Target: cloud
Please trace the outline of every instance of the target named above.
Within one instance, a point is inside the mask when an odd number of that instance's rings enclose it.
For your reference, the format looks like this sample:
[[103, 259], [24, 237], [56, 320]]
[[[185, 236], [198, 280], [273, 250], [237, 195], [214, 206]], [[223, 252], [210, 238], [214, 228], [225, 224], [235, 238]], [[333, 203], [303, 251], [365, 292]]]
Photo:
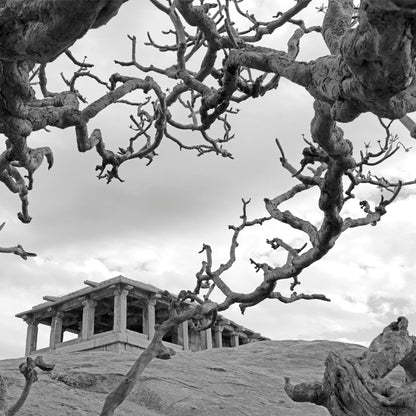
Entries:
[[342, 337], [335, 339], [335, 341], [352, 344], [356, 344], [361, 345], [367, 347], [369, 346], [370, 342], [361, 340], [356, 340], [343, 337]]
[[369, 309], [370, 313], [374, 314], [381, 317], [382, 316], [391, 319], [392, 316], [406, 315], [411, 312], [414, 308], [414, 299], [411, 297], [392, 297], [372, 295], [367, 298], [367, 305]]

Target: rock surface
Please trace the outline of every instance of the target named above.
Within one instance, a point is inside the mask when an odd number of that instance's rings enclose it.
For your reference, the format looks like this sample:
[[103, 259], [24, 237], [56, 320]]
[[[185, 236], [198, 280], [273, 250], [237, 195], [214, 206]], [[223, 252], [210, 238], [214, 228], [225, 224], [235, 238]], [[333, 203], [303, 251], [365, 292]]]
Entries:
[[[154, 360], [146, 370], [127, 401], [117, 410], [116, 415], [167, 416], [203, 416], [214, 415], [237, 416], [328, 416], [326, 409], [313, 405], [292, 402], [283, 390], [284, 376], [288, 376], [295, 382], [322, 380], [325, 359], [329, 351], [341, 351], [347, 354], [357, 355], [363, 352], [364, 347], [336, 342], [320, 341], [264, 341], [234, 348], [216, 349], [194, 353], [190, 352], [180, 352], [169, 361]], [[20, 416], [70, 416], [98, 415], [106, 395], [121, 379], [135, 358], [134, 353], [84, 352], [82, 353], [44, 355], [45, 361], [57, 364], [51, 374], [39, 374], [39, 381], [34, 384], [30, 397], [20, 412]], [[0, 361], [0, 373], [7, 378], [9, 403], [13, 402], [21, 390], [24, 383], [18, 369], [22, 359]], [[401, 375], [397, 370], [393, 375], [399, 382]]]

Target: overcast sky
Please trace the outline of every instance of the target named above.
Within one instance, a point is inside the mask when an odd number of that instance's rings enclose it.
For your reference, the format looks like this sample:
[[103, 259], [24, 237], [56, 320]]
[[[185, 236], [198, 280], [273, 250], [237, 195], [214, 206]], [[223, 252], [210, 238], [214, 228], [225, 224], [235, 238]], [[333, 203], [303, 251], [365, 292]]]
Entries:
[[[2, 286], [0, 296], [2, 331], [0, 358], [23, 356], [27, 325], [13, 315], [41, 302], [44, 295], [62, 295], [83, 287], [84, 279], [101, 281], [121, 274], [175, 292], [193, 287], [195, 276], [203, 259], [198, 253], [203, 243], [212, 244], [216, 265], [225, 261], [230, 238], [227, 224], [238, 224], [241, 211], [241, 198], [253, 199], [248, 211], [250, 217], [266, 215], [262, 199], [275, 197], [296, 182], [281, 168], [274, 138], [279, 137], [292, 164], [299, 164], [303, 147], [302, 134], [309, 138], [309, 127], [312, 116], [312, 99], [300, 88], [282, 80], [278, 90], [263, 98], [240, 105], [240, 113], [230, 118], [236, 138], [228, 147], [236, 159], [229, 160], [211, 155], [197, 157], [166, 141], [158, 151], [160, 156], [147, 168], [141, 160], [122, 165], [120, 175], [126, 182], [108, 184], [98, 180], [94, 168], [100, 162], [94, 150], [84, 155], [77, 152], [74, 128], [63, 131], [56, 129], [31, 136], [30, 147], [49, 146], [54, 150], [55, 166], [49, 171], [43, 165], [35, 175], [35, 186], [30, 196], [30, 210], [33, 220], [29, 225], [20, 224], [15, 214], [20, 210], [19, 199], [0, 187], [0, 222], [5, 221], [6, 226], [0, 235], [0, 246], [10, 246], [20, 242], [27, 250], [37, 251], [38, 257], [25, 262], [16, 256], [1, 255], [0, 271]], [[327, 339], [367, 343], [386, 325], [400, 315], [406, 315], [410, 320], [411, 333], [416, 334], [416, 265], [415, 261], [416, 197], [413, 191], [407, 191], [389, 210], [379, 225], [345, 233], [326, 257], [302, 274], [299, 292], [326, 294], [333, 302], [303, 301], [288, 305], [270, 300], [248, 310], [242, 317], [236, 305], [224, 315], [273, 339]], [[107, 26], [91, 32], [71, 49], [80, 60], [85, 54], [95, 66], [94, 72], [106, 78], [113, 72], [132, 73], [114, 65], [113, 59], [130, 60], [130, 46], [126, 34], [135, 34], [139, 39], [138, 58], [143, 65], [163, 63], [169, 58], [142, 44], [147, 30], [162, 42], [161, 31], [155, 28], [155, 22], [163, 24], [164, 18], [146, 2], [128, 2]], [[236, 290], [247, 291], [253, 289], [261, 279], [249, 264], [249, 258], [278, 264], [280, 257], [265, 244], [266, 238], [280, 237], [300, 247], [306, 240], [278, 223], [243, 233], [238, 253], [240, 262], [227, 274], [227, 283]], [[120, 105], [112, 107], [90, 122], [89, 129], [100, 128], [107, 146], [114, 149], [125, 145], [130, 137], [128, 111]], [[346, 135], [358, 149], [366, 141], [382, 139], [385, 134], [374, 116], [366, 115], [345, 127]], [[415, 152], [408, 152], [389, 162], [383, 174], [413, 179]], [[313, 192], [287, 205], [313, 222], [320, 219], [316, 204], [317, 194]], [[300, 59], [309, 60], [326, 53], [319, 36], [313, 34], [303, 40]], [[64, 58], [48, 69], [51, 90], [65, 89], [58, 77], [61, 70], [69, 76], [73, 68]], [[265, 18], [290, 2], [250, 0], [244, 8], [259, 10]], [[88, 81], [80, 84], [90, 102], [104, 92]], [[272, 45], [282, 47], [293, 30], [280, 30]], [[405, 131], [398, 124], [394, 129], [408, 147], [415, 144]], [[323, 2], [313, 3], [307, 18], [315, 25], [322, 17], [313, 9]], [[353, 206], [357, 207], [360, 199], [376, 200], [378, 193], [373, 191], [369, 194], [358, 194]], [[44, 328], [40, 333], [40, 347], [48, 345], [48, 333]], [[277, 289], [290, 296], [288, 282], [281, 282]]]

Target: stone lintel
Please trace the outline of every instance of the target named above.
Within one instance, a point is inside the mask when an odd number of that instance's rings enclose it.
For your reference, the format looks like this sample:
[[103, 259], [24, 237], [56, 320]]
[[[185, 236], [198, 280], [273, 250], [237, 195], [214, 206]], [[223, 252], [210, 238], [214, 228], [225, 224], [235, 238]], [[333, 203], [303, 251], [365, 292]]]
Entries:
[[99, 286], [99, 283], [94, 281], [89, 280], [85, 280], [84, 283], [86, 285], [94, 288], [95, 287]]
[[47, 295], [45, 296], [43, 296], [43, 300], [51, 302], [55, 302], [59, 300], [60, 298], [61, 297]]
[[79, 308], [82, 308], [82, 301], [86, 299], [86, 295], [79, 295], [81, 296], [65, 301], [65, 300], [61, 302], [57, 305], [56, 306], [54, 305], [46, 306], [45, 309], [36, 311], [36, 314], [40, 317], [45, 318], [52, 315], [50, 314], [57, 310], [62, 311], [67, 311]]

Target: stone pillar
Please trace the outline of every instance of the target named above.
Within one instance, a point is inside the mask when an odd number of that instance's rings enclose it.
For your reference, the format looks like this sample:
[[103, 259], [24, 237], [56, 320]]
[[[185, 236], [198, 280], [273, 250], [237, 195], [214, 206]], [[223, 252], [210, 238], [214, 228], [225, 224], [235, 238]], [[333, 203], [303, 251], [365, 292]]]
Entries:
[[183, 349], [184, 350], [189, 350], [189, 338], [188, 325], [188, 321], [186, 321], [181, 324], [180, 325], [179, 327], [182, 333], [181, 332], [183, 343], [182, 341]]
[[81, 329], [81, 341], [89, 340], [94, 333], [94, 325], [95, 311], [96, 301], [91, 299], [87, 299], [82, 302], [83, 306], [82, 324]]
[[49, 346], [53, 351], [56, 347], [56, 343], [57, 344], [62, 342], [63, 333], [62, 328], [62, 319], [65, 313], [61, 312], [55, 312], [54, 317], [53, 315], [51, 324], [50, 341]]
[[25, 320], [28, 326], [27, 325], [26, 343], [25, 352], [25, 356], [29, 356], [31, 353], [37, 349], [38, 324], [33, 318], [29, 318]]
[[236, 347], [239, 346], [239, 337], [237, 333], [233, 333], [231, 339], [231, 345], [232, 347]]
[[179, 345], [183, 346], [183, 337], [182, 324], [179, 324], [176, 328], [176, 340], [177, 345]]
[[114, 317], [113, 328], [114, 332], [126, 333], [127, 328], [127, 297], [129, 290], [125, 288], [120, 287], [114, 290]]
[[153, 337], [155, 332], [156, 316], [155, 310], [156, 302], [156, 298], [153, 297], [148, 300], [147, 307], [148, 327], [148, 338], [150, 341]]
[[148, 320], [148, 310], [147, 306], [143, 308], [142, 323], [143, 330], [143, 334], [149, 335]]
[[215, 348], [222, 348], [222, 336], [223, 328], [219, 326], [215, 326], [214, 329]]
[[213, 348], [212, 337], [212, 333], [211, 328], [209, 328], [204, 331], [205, 332], [206, 340], [206, 347], [207, 349], [211, 349]]

